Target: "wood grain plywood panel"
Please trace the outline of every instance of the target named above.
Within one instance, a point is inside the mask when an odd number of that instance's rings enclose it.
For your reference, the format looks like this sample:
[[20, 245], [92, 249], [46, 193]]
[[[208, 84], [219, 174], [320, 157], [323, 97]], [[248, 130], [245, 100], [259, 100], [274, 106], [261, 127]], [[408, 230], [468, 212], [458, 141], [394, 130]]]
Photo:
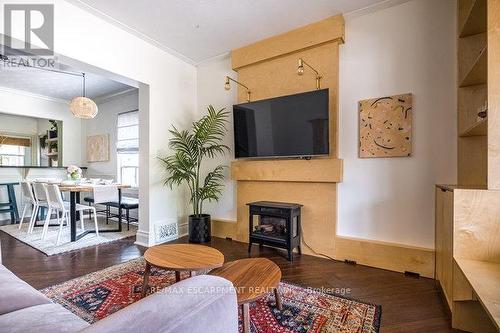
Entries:
[[434, 278], [434, 266], [435, 254], [434, 250], [425, 248], [407, 246], [398, 244], [358, 239], [354, 238], [337, 236], [335, 242], [335, 258], [342, 260], [348, 259], [354, 260], [359, 264], [400, 272], [408, 271], [418, 273], [422, 276]]
[[483, 307], [486, 311], [495, 327], [496, 331], [500, 331], [500, 264], [491, 263], [473, 260], [457, 259], [456, 263], [463, 273], [474, 292], [475, 298], [479, 300]]
[[481, 33], [486, 31], [487, 2], [487, 0], [459, 0], [459, 20], [458, 24], [460, 37], [465, 37], [476, 34]]
[[473, 6], [475, 2], [475, 0], [458, 0], [458, 20], [457, 24], [458, 30], [457, 34], [460, 36], [462, 30], [471, 12]]
[[500, 0], [488, 0], [488, 188], [493, 189], [500, 189]]
[[487, 183], [488, 170], [487, 166], [488, 162], [487, 145], [488, 138], [485, 136], [474, 136], [470, 137], [458, 137], [458, 183], [462, 185], [486, 185]]
[[482, 52], [486, 48], [487, 42], [487, 33], [483, 33], [459, 39], [458, 44], [458, 56], [459, 72], [458, 74], [459, 82], [462, 82], [477, 63]]
[[488, 99], [487, 94], [487, 85], [476, 85], [478, 86], [473, 86], [461, 88], [458, 89], [458, 129], [459, 135], [464, 134], [471, 128], [478, 123], [478, 111], [483, 108]]
[[326, 158], [306, 160], [289, 159], [291, 160], [245, 160], [232, 162], [231, 167], [231, 176], [233, 180], [274, 181], [297, 182], [325, 182], [336, 183], [342, 181], [342, 171], [343, 165], [342, 160]]
[[454, 211], [454, 257], [458, 258], [493, 262], [500, 263], [500, 191], [490, 190], [455, 190]]
[[359, 142], [358, 153], [360, 158], [393, 157], [403, 157], [410, 156], [412, 151], [412, 94], [405, 94], [401, 95], [389, 96], [359, 101]]
[[453, 268], [453, 201], [454, 192], [447, 190], [443, 191], [441, 188], [436, 188], [436, 211], [435, 254], [435, 271], [436, 279], [440, 282], [442, 289], [450, 309], [452, 308], [452, 294], [453, 278], [452, 274]]
[[[328, 255], [333, 256], [334, 252], [334, 245], [336, 230], [336, 209], [337, 187], [336, 183], [308, 183], [286, 182], [267, 182], [239, 181], [237, 188], [237, 226], [233, 239], [244, 242], [248, 242], [249, 230], [249, 215], [247, 203], [258, 201], [292, 202], [302, 204], [301, 215], [301, 221], [303, 233], [302, 237], [314, 250]], [[314, 254], [306, 247], [302, 244], [302, 251], [306, 254]]]
[[[250, 88], [252, 95], [252, 101], [316, 90], [315, 74], [307, 68], [304, 69], [304, 73], [301, 77], [297, 74], [298, 60], [301, 57], [318, 70], [322, 77], [321, 88], [329, 88], [329, 113], [330, 157], [337, 157], [338, 128], [338, 113], [337, 109], [338, 103], [338, 68], [339, 46], [337, 42], [332, 42], [309, 49], [286, 55], [250, 66], [242, 68], [238, 70], [238, 80]], [[246, 101], [246, 90], [240, 87], [238, 89], [238, 101], [241, 103]]]
[[232, 51], [231, 56], [233, 70], [237, 70], [245, 66], [260, 62], [300, 50], [333, 41], [337, 41], [343, 44], [344, 36], [344, 20], [342, 15], [338, 15], [290, 31], [280, 35], [274, 36]]
[[494, 326], [487, 313], [478, 301], [458, 301], [454, 303], [454, 308], [452, 316], [452, 327], [461, 331], [483, 333], [498, 333], [498, 330]]
[[237, 222], [235, 221], [231, 221], [220, 219], [212, 219], [211, 222], [211, 232], [213, 237], [227, 238], [225, 237], [233, 238], [236, 233], [237, 226]]

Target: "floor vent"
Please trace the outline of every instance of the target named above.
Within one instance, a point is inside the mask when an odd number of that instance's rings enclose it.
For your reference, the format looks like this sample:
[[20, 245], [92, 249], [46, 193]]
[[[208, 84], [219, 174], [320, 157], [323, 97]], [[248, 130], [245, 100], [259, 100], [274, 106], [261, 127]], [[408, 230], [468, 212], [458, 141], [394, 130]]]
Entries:
[[344, 262], [345, 263], [351, 265], [355, 265], [358, 263], [354, 260], [345, 259]]
[[155, 227], [155, 239], [156, 243], [161, 243], [177, 239], [178, 237], [178, 226], [176, 222], [172, 222], [174, 223], [164, 224], [156, 224]]
[[405, 271], [404, 274], [405, 276], [415, 278], [420, 278], [420, 274], [415, 272]]

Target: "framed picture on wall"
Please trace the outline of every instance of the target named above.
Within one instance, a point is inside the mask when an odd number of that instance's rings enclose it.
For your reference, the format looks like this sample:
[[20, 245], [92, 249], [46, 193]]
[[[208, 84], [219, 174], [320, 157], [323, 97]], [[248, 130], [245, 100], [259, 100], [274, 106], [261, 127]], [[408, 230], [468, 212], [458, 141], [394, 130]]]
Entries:
[[398, 157], [406, 157], [411, 156], [412, 150], [412, 94], [404, 94], [364, 100], [359, 102], [359, 158], [365, 158]]
[[109, 153], [109, 134], [105, 134], [99, 135], [88, 136], [87, 139], [86, 151], [87, 155], [87, 162], [102, 162], [109, 161], [110, 158]]

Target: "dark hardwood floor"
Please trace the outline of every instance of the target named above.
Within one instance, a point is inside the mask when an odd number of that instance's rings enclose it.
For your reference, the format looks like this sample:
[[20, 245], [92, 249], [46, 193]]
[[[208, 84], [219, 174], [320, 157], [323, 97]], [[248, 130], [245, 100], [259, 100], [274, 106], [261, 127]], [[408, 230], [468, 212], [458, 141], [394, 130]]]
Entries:
[[[345, 296], [376, 304], [382, 305], [381, 332], [455, 332], [450, 327], [450, 320], [435, 281], [431, 279], [406, 277], [402, 274], [358, 265], [352, 265], [306, 255], [295, 255], [293, 263], [287, 261], [282, 251], [266, 247], [259, 251], [258, 246], [253, 246], [252, 255], [266, 257], [278, 264], [282, 271], [283, 280], [310, 287], [345, 290]], [[0, 233], [3, 264], [21, 278], [38, 289], [55, 284], [141, 256], [146, 249], [134, 244], [134, 237], [69, 253], [49, 257], [3, 232]], [[247, 244], [214, 237], [209, 245], [220, 250], [228, 261], [247, 257]], [[175, 242], [187, 242], [187, 238], [183, 237]]]

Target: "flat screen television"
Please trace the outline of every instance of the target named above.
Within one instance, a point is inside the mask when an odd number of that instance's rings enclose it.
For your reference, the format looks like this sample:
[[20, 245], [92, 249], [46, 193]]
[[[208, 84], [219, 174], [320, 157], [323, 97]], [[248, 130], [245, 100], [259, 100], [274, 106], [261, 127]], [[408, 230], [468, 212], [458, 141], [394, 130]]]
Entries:
[[279, 97], [240, 104], [233, 106], [235, 153], [236, 158], [300, 157], [305, 157], [329, 154], [329, 89], [322, 89], [309, 92]]

